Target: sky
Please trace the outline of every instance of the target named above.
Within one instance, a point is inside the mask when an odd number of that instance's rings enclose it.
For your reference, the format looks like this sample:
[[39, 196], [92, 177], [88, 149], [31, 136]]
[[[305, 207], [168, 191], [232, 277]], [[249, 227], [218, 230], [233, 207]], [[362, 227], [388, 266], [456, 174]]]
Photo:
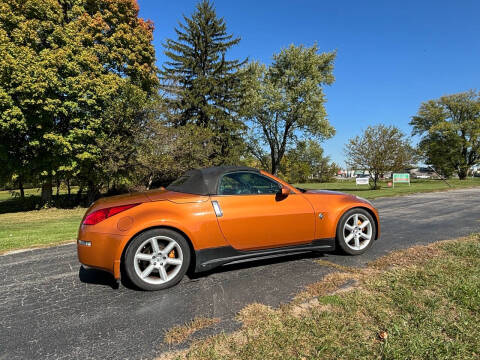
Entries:
[[[321, 51], [337, 51], [334, 72], [335, 82], [324, 89], [327, 96], [326, 108], [329, 120], [336, 130], [336, 136], [322, 143], [327, 155], [340, 166], [344, 165], [344, 146], [348, 139], [359, 134], [369, 126], [381, 123], [398, 126], [407, 136], [411, 134], [410, 119], [417, 111], [422, 102], [442, 96], [472, 89], [480, 90], [480, 0], [388, 1], [255, 0], [214, 0], [217, 16], [224, 17], [228, 32], [242, 39], [227, 55], [232, 58], [256, 60], [266, 64], [271, 63], [273, 54], [292, 44], [310, 46], [317, 42]], [[174, 29], [185, 15], [189, 16], [195, 9], [196, 1], [178, 0], [138, 0], [141, 18], [151, 19], [155, 23], [154, 38], [158, 67], [166, 61], [163, 45], [166, 38], [175, 38]], [[412, 138], [412, 142], [416, 144], [417, 138]]]

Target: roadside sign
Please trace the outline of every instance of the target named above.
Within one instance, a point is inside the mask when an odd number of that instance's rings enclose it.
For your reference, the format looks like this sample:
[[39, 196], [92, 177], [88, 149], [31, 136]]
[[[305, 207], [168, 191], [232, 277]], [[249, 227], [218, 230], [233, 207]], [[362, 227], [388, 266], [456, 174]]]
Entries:
[[369, 177], [357, 177], [356, 180], [356, 185], [369, 185]]
[[394, 172], [393, 177], [393, 188], [396, 182], [397, 183], [408, 183], [410, 187], [410, 174], [408, 173], [401, 173], [395, 174]]

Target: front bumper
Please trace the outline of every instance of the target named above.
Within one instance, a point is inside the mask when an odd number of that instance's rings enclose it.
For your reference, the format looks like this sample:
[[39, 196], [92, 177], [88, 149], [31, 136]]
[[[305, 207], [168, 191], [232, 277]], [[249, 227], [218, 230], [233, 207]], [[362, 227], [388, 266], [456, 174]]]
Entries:
[[122, 245], [125, 239], [125, 236], [101, 233], [90, 231], [83, 226], [80, 230], [77, 241], [77, 253], [80, 263], [89, 267], [100, 269], [112, 273], [116, 279], [120, 279], [120, 261], [122, 249]]

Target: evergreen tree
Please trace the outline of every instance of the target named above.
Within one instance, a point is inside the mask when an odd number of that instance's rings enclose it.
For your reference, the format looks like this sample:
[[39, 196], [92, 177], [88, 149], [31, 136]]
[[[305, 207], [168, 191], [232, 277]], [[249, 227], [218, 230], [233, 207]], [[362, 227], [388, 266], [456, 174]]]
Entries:
[[207, 0], [203, 0], [197, 6], [191, 18], [184, 16], [184, 23], [179, 23], [179, 28], [175, 29], [178, 40], [168, 39], [164, 45], [166, 49], [165, 53], [170, 59], [164, 66], [161, 72], [162, 86], [165, 92], [170, 121], [177, 127], [191, 124], [210, 129], [214, 135], [213, 140], [216, 150], [212, 155], [211, 160], [213, 164], [237, 161], [243, 143], [241, 134], [244, 127], [237, 114], [242, 98], [240, 87], [241, 82], [239, 69], [245, 63], [238, 60], [226, 60], [226, 53], [232, 47], [238, 44], [241, 39], [227, 33], [226, 25], [223, 18], [218, 18], [212, 4]]

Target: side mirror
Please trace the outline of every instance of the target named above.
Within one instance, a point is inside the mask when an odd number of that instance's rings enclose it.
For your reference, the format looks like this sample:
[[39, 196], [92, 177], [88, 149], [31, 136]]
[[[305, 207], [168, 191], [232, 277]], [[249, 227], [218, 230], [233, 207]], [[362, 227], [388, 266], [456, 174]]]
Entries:
[[276, 196], [277, 200], [281, 200], [287, 197], [290, 193], [290, 189], [286, 187], [282, 186], [282, 188], [277, 192]]

